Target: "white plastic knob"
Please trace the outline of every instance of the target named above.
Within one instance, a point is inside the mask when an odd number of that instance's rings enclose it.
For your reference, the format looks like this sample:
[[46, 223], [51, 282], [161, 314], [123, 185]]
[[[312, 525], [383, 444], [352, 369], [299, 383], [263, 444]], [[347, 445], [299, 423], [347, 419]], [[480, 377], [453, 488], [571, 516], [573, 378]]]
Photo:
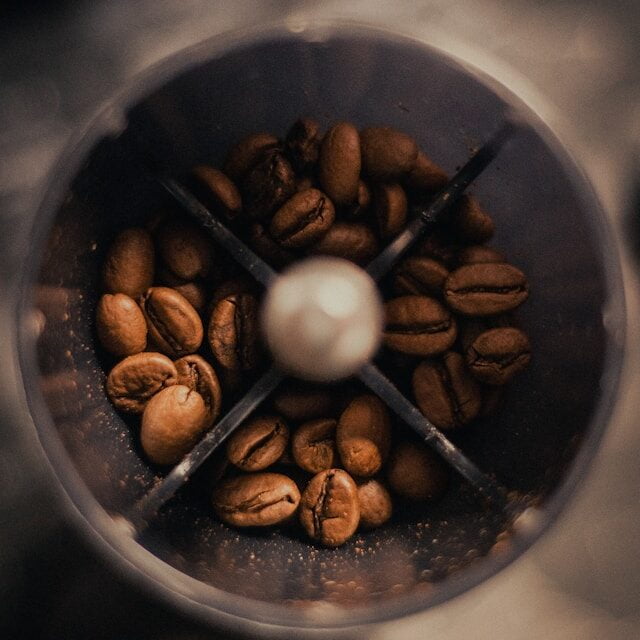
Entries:
[[268, 345], [276, 362], [287, 372], [304, 379], [315, 381], [335, 380], [352, 375], [376, 353], [380, 343], [383, 325], [383, 310], [381, 298], [374, 282], [364, 270], [343, 259], [330, 257], [316, 257], [296, 264], [281, 274], [267, 292], [262, 312], [262, 328]]

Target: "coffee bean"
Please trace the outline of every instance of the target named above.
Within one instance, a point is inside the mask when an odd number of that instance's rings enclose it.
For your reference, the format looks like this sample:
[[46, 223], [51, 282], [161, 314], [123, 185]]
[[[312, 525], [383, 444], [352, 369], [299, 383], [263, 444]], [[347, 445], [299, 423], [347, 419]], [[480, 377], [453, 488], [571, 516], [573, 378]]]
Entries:
[[294, 123], [287, 134], [285, 141], [285, 147], [296, 171], [301, 172], [316, 164], [318, 160], [321, 139], [319, 123], [311, 118], [301, 118]]
[[358, 131], [351, 123], [341, 122], [332, 126], [326, 134], [321, 144], [318, 173], [320, 183], [324, 191], [335, 205], [349, 205], [356, 201], [358, 196], [359, 182], [361, 163], [360, 140]]
[[479, 335], [491, 329], [509, 327], [514, 326], [515, 320], [512, 313], [507, 313], [492, 316], [474, 317], [465, 317], [458, 320], [458, 341], [461, 353], [465, 353]]
[[382, 239], [386, 239], [394, 237], [404, 228], [407, 218], [407, 199], [403, 188], [398, 183], [389, 183], [387, 184], [381, 184], [376, 186], [373, 193], [373, 210], [377, 225], [379, 234]]
[[229, 220], [233, 220], [237, 218], [241, 211], [242, 207], [241, 195], [236, 186], [226, 174], [215, 168], [205, 165], [199, 165], [194, 168], [193, 172], [204, 188], [201, 190], [205, 196], [205, 203], [211, 207], [214, 213], [219, 213]]
[[300, 521], [307, 534], [313, 539], [326, 546], [335, 547], [340, 545], [347, 541], [357, 529], [360, 515], [357, 487], [355, 483], [348, 473], [339, 469], [329, 469], [319, 473], [313, 477], [302, 494], [300, 505]]
[[160, 465], [176, 464], [192, 449], [207, 426], [207, 409], [204, 401], [200, 394], [183, 385], [173, 385], [160, 391], [151, 398], [145, 407], [142, 417], [140, 434], [142, 447], [149, 460]]
[[106, 392], [110, 400], [116, 409], [128, 413], [142, 413], [149, 399], [164, 388], [177, 384], [177, 371], [173, 362], [167, 357], [159, 353], [149, 352], [143, 352], [125, 358], [112, 369], [107, 378], [106, 385]]
[[413, 392], [420, 411], [437, 427], [445, 430], [459, 427], [468, 423], [478, 415], [481, 407], [481, 397], [479, 385], [466, 369], [464, 358], [456, 352], [449, 351], [440, 358], [424, 361], [418, 365], [413, 374]]
[[364, 265], [376, 256], [379, 250], [378, 241], [368, 225], [357, 223], [336, 222], [329, 229], [310, 249], [310, 254], [334, 256], [350, 260], [359, 265]]
[[202, 314], [206, 308], [208, 295], [202, 282], [198, 281], [186, 281], [178, 277], [165, 266], [161, 264], [157, 270], [156, 284], [169, 287], [173, 289], [185, 297], [198, 313]]
[[275, 463], [282, 455], [287, 445], [289, 437], [289, 430], [283, 419], [277, 416], [261, 416], [254, 418], [237, 429], [228, 440], [226, 450], [229, 461], [237, 467], [245, 471], [257, 471], [262, 470]]
[[441, 298], [443, 294], [443, 285], [449, 274], [448, 269], [440, 262], [434, 259], [425, 257], [412, 257], [405, 259], [394, 271], [394, 290], [399, 295], [426, 295]]
[[503, 254], [497, 250], [483, 245], [473, 245], [463, 248], [458, 254], [458, 263], [461, 265], [467, 264], [488, 263], [504, 263], [506, 260]]
[[174, 358], [193, 353], [198, 350], [202, 342], [203, 334], [202, 322], [198, 314], [191, 304], [179, 292], [167, 287], [152, 287], [146, 292], [141, 301], [141, 306], [146, 319], [150, 337], [159, 350]]
[[124, 294], [104, 294], [97, 305], [96, 316], [96, 328], [99, 341], [106, 350], [117, 356], [128, 356], [142, 351], [146, 348], [147, 328], [145, 318], [140, 308], [133, 299]]
[[231, 148], [227, 156], [223, 169], [224, 173], [238, 185], [241, 181], [266, 150], [272, 149], [278, 146], [278, 139], [271, 134], [262, 132], [249, 135]]
[[251, 277], [244, 275], [228, 278], [215, 287], [211, 296], [209, 315], [210, 316], [216, 304], [223, 299], [233, 295], [237, 295], [246, 293], [256, 295], [257, 291], [257, 286], [255, 281]]
[[300, 426], [292, 436], [292, 452], [295, 462], [304, 470], [315, 474], [333, 467], [337, 460], [337, 454], [335, 438], [337, 423], [336, 419], [326, 418], [307, 422]]
[[414, 166], [407, 174], [404, 181], [407, 188], [419, 191], [436, 192], [444, 188], [447, 184], [449, 180], [447, 173], [424, 153], [419, 150]]
[[297, 178], [296, 183], [296, 193], [312, 188], [317, 188], [317, 184], [313, 177], [304, 175]]
[[251, 226], [250, 235], [250, 245], [253, 250], [271, 266], [275, 268], [281, 268], [290, 264], [296, 260], [296, 255], [284, 248], [276, 242], [262, 224], [256, 223]]
[[465, 315], [478, 316], [494, 315], [515, 309], [528, 298], [528, 284], [524, 275], [520, 270], [506, 263], [502, 264], [497, 263], [487, 264], [480, 263], [461, 266], [450, 274], [444, 285], [446, 304], [454, 310]]
[[502, 385], [512, 378], [515, 374], [528, 366], [531, 358], [531, 349], [528, 337], [520, 330], [512, 327], [491, 329], [481, 334], [475, 339], [466, 352], [466, 361], [473, 375], [479, 380], [487, 384], [496, 385]]
[[212, 502], [215, 512], [222, 521], [235, 527], [249, 527], [274, 525], [282, 523], [294, 514], [300, 502], [300, 493], [294, 481], [282, 474], [265, 472], [238, 476], [222, 481], [214, 490]]
[[200, 277], [207, 277], [211, 273], [213, 266], [213, 247], [210, 239], [197, 225], [187, 220], [175, 219], [169, 219], [160, 227], [156, 236], [158, 251], [164, 262], [173, 274], [184, 281], [190, 281]]
[[404, 498], [417, 501], [437, 499], [445, 492], [448, 482], [448, 470], [435, 453], [423, 446], [408, 442], [400, 442], [395, 446], [390, 455], [386, 471], [389, 484], [393, 491]]
[[207, 411], [207, 426], [211, 426], [219, 416], [222, 400], [222, 394], [219, 380], [214, 370], [209, 363], [200, 356], [195, 354], [182, 357], [174, 362], [178, 376], [177, 383], [197, 392], [203, 397]]
[[367, 184], [363, 180], [359, 180], [356, 201], [346, 207], [345, 215], [352, 220], [360, 220], [365, 218], [369, 212], [372, 199], [371, 191]]
[[362, 163], [364, 172], [369, 176], [378, 180], [392, 180], [408, 174], [415, 166], [419, 150], [415, 141], [407, 135], [391, 127], [382, 126], [366, 127], [361, 131]]
[[449, 269], [456, 267], [458, 263], [458, 254], [461, 247], [449, 234], [442, 230], [438, 229], [430, 233], [422, 240], [417, 243], [416, 252], [419, 256], [429, 257], [442, 263]]
[[283, 384], [273, 397], [273, 403], [276, 411], [292, 422], [302, 422], [326, 416], [336, 415], [338, 403], [335, 392], [328, 388], [320, 387], [298, 381], [291, 381]]
[[406, 354], [428, 356], [446, 351], [454, 343], [456, 336], [456, 322], [447, 309], [436, 300], [425, 296], [401, 296], [385, 303], [386, 324], [383, 335], [383, 342], [389, 348]]
[[335, 218], [335, 211], [333, 205], [324, 193], [316, 189], [309, 189], [294, 195], [277, 211], [272, 220], [269, 229], [271, 237], [282, 246], [286, 248], [303, 248], [318, 240], [331, 226]]
[[495, 231], [495, 226], [493, 220], [486, 212], [482, 210], [477, 200], [469, 195], [463, 194], [457, 203], [453, 205], [451, 210], [445, 214], [445, 221], [457, 238], [464, 243], [483, 243], [490, 239], [493, 235]]
[[139, 297], [153, 283], [155, 254], [152, 240], [148, 232], [140, 228], [130, 228], [120, 233], [113, 242], [106, 256], [103, 268], [103, 283], [105, 291], [109, 293], [123, 293], [135, 299]]
[[380, 470], [388, 454], [391, 437], [391, 429], [389, 416], [386, 408], [380, 399], [373, 395], [361, 395], [352, 400], [340, 417], [336, 431], [336, 442], [339, 455], [346, 470], [351, 474], [363, 477], [372, 476]]
[[208, 340], [214, 355], [218, 362], [226, 369], [233, 371], [245, 371], [252, 370], [257, 365], [258, 355], [258, 306], [255, 297], [250, 294], [241, 293], [229, 296], [223, 299], [214, 307], [208, 327]]
[[392, 514], [392, 502], [390, 494], [383, 484], [379, 480], [372, 478], [357, 482], [358, 499], [360, 508], [360, 519], [359, 526], [364, 529], [371, 529], [379, 527], [390, 519]]

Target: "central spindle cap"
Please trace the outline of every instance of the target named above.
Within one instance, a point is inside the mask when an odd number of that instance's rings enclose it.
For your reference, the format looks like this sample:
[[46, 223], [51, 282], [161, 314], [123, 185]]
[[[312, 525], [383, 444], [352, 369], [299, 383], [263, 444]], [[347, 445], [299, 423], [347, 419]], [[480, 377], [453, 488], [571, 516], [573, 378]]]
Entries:
[[383, 325], [383, 311], [382, 302], [375, 283], [365, 271], [346, 260], [330, 257], [315, 257], [296, 264], [282, 273], [268, 290], [262, 312], [262, 328], [268, 345], [277, 363], [288, 372], [300, 378], [316, 381], [328, 381], [350, 376], [374, 356], [380, 343]]

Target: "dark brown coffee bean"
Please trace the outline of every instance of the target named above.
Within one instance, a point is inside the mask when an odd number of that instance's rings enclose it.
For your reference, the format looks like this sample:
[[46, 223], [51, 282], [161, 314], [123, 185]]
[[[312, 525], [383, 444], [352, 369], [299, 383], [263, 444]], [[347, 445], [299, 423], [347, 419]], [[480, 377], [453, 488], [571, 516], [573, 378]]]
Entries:
[[481, 245], [474, 245], [463, 248], [458, 254], [458, 263], [461, 265], [467, 264], [488, 263], [502, 263], [506, 262], [506, 259], [502, 253], [493, 248]]
[[466, 369], [464, 359], [460, 354], [451, 351], [444, 354], [441, 358], [424, 361], [418, 365], [413, 374], [413, 392], [420, 411], [436, 426], [442, 429], [452, 429], [467, 424], [478, 415], [481, 405], [481, 397], [479, 385]]
[[459, 313], [472, 316], [482, 316], [498, 314], [515, 309], [528, 298], [528, 283], [523, 273], [517, 268], [505, 263], [486, 264], [480, 263], [461, 266], [450, 274], [444, 284], [445, 300], [448, 306]]
[[302, 422], [326, 416], [336, 416], [338, 401], [334, 390], [300, 382], [285, 382], [273, 397], [273, 403], [276, 411], [292, 422]]
[[336, 222], [329, 229], [310, 249], [310, 254], [334, 256], [350, 260], [359, 265], [364, 265], [376, 256], [379, 250], [378, 241], [368, 225], [357, 223]]
[[335, 437], [337, 423], [336, 419], [326, 418], [307, 422], [301, 425], [292, 436], [292, 452], [295, 462], [304, 470], [315, 474], [321, 471], [332, 468], [337, 462], [337, 453]]
[[361, 163], [360, 140], [358, 131], [351, 123], [341, 122], [332, 126], [326, 134], [321, 144], [318, 173], [320, 183], [324, 191], [335, 205], [348, 205], [357, 201]]
[[222, 481], [213, 492], [213, 508], [222, 521], [233, 526], [240, 527], [269, 526], [282, 523], [294, 514], [300, 502], [300, 493], [294, 481], [282, 474], [262, 472], [238, 476]]
[[443, 294], [443, 285], [449, 274], [448, 269], [440, 262], [434, 259], [425, 257], [413, 257], [405, 259], [394, 271], [394, 289], [397, 295], [426, 295], [441, 298]]
[[446, 223], [451, 229], [454, 235], [463, 243], [482, 243], [488, 241], [493, 235], [495, 231], [495, 226], [493, 220], [486, 212], [482, 210], [477, 200], [469, 195], [465, 194], [460, 197], [459, 202], [453, 205], [450, 211], [444, 217]]
[[226, 369], [233, 371], [245, 371], [253, 369], [257, 365], [258, 355], [258, 306], [255, 297], [250, 294], [236, 294], [223, 299], [214, 307], [208, 327], [208, 339], [214, 355], [219, 363]]
[[418, 191], [436, 192], [444, 188], [447, 184], [449, 180], [447, 173], [424, 153], [419, 150], [415, 163], [413, 167], [406, 176], [404, 181], [407, 188]]
[[236, 186], [226, 174], [215, 168], [205, 165], [198, 165], [193, 170], [194, 174], [206, 190], [202, 189], [206, 195], [206, 203], [212, 208], [215, 213], [221, 214], [226, 218], [230, 220], [236, 219], [240, 213], [242, 208], [242, 203], [240, 193]]
[[448, 483], [448, 470], [442, 461], [430, 450], [424, 446], [406, 442], [400, 442], [395, 446], [390, 455], [387, 467], [387, 479], [392, 490], [402, 497], [412, 500], [433, 500], [443, 495]]
[[212, 242], [199, 226], [189, 221], [180, 219], [170, 219], [159, 228], [156, 238], [159, 253], [165, 264], [173, 274], [184, 281], [190, 281], [200, 277], [207, 277], [213, 269], [213, 258], [214, 252]]
[[106, 391], [109, 398], [116, 409], [128, 413], [142, 413], [149, 399], [161, 390], [177, 383], [177, 371], [173, 362], [167, 357], [159, 353], [149, 352], [144, 352], [127, 357], [116, 365], [108, 375], [106, 383]]
[[363, 171], [372, 178], [379, 180], [392, 180], [408, 174], [415, 166], [419, 150], [415, 141], [409, 136], [391, 127], [381, 126], [363, 128], [360, 134], [361, 139]]
[[390, 519], [392, 514], [392, 502], [390, 494], [382, 483], [378, 479], [370, 478], [357, 483], [358, 497], [360, 509], [360, 527], [364, 529], [371, 529], [379, 527]]
[[160, 391], [151, 398], [145, 407], [142, 417], [140, 434], [142, 447], [147, 457], [154, 463], [162, 465], [176, 464], [192, 449], [207, 426], [207, 411], [203, 398], [196, 392], [183, 385], [173, 385]]
[[271, 237], [284, 248], [303, 248], [318, 240], [332, 225], [335, 218], [335, 211], [333, 205], [326, 195], [317, 189], [308, 189], [293, 196], [277, 211], [272, 220], [269, 229]]
[[490, 329], [499, 328], [510, 327], [515, 325], [515, 319], [511, 313], [506, 313], [493, 316], [459, 318], [458, 323], [458, 342], [462, 353], [465, 353], [478, 336]]
[[193, 353], [199, 349], [203, 338], [203, 329], [202, 322], [197, 312], [189, 302], [179, 292], [167, 287], [152, 287], [146, 292], [141, 301], [141, 306], [147, 322], [149, 336], [160, 351], [174, 358]]
[[391, 238], [398, 234], [405, 226], [407, 217], [407, 199], [403, 188], [398, 183], [391, 183], [377, 185], [373, 193], [373, 211], [377, 224], [379, 236], [383, 239]]
[[302, 495], [300, 506], [300, 521], [307, 534], [313, 539], [326, 546], [335, 547], [340, 545], [347, 541], [357, 529], [360, 515], [357, 487], [355, 483], [348, 473], [339, 469], [330, 469], [321, 472], [312, 478]]
[[166, 266], [162, 265], [157, 269], [156, 284], [158, 285], [170, 287], [185, 297], [198, 313], [201, 314], [206, 310], [208, 294], [202, 282], [198, 281], [186, 281], [173, 274]]
[[207, 425], [211, 426], [215, 421], [219, 415], [222, 401], [222, 395], [220, 383], [214, 370], [209, 363], [200, 356], [195, 354], [186, 356], [175, 361], [178, 378], [177, 383], [186, 386], [192, 390], [197, 391], [203, 398], [207, 411]]
[[282, 455], [287, 445], [289, 437], [289, 430], [283, 419], [277, 416], [261, 416], [252, 419], [238, 428], [228, 440], [226, 450], [229, 461], [237, 467], [245, 471], [257, 471], [265, 469], [276, 462]]
[[373, 395], [361, 395], [353, 399], [340, 417], [336, 431], [336, 442], [338, 451], [344, 467], [351, 474], [363, 477], [372, 476], [380, 470], [388, 454], [391, 438], [391, 429], [389, 416], [386, 408], [380, 399]]
[[242, 187], [244, 208], [248, 216], [257, 220], [266, 219], [289, 199], [296, 192], [296, 179], [293, 169], [281, 150], [276, 148], [266, 151], [244, 178]]
[[271, 236], [262, 224], [257, 223], [251, 226], [250, 237], [250, 245], [253, 250], [271, 266], [275, 268], [281, 268], [294, 262], [296, 258], [295, 254], [279, 245]]
[[233, 295], [246, 294], [244, 293], [256, 295], [257, 291], [257, 286], [255, 280], [248, 276], [243, 275], [225, 279], [217, 286], [214, 289], [211, 297], [209, 315], [210, 316], [216, 304], [223, 299]]
[[97, 305], [96, 316], [96, 328], [99, 341], [106, 350], [117, 356], [126, 356], [141, 352], [146, 348], [147, 328], [144, 316], [140, 308], [133, 299], [124, 294], [104, 294]]
[[312, 188], [317, 188], [317, 185], [314, 179], [310, 176], [301, 176], [296, 181], [296, 193]]
[[278, 146], [278, 139], [271, 134], [262, 132], [249, 135], [231, 148], [227, 156], [223, 169], [224, 173], [238, 185], [241, 181], [266, 150], [272, 149]]
[[358, 188], [357, 197], [355, 202], [346, 207], [345, 215], [352, 220], [361, 220], [365, 218], [369, 212], [372, 200], [371, 190], [363, 180], [358, 180]]
[[472, 374], [479, 380], [487, 384], [496, 385], [502, 385], [512, 378], [515, 374], [528, 366], [531, 358], [531, 347], [527, 336], [520, 330], [512, 327], [491, 329], [479, 335], [473, 342], [466, 352], [466, 360]]
[[123, 293], [136, 300], [153, 283], [155, 254], [152, 240], [148, 232], [140, 228], [129, 228], [118, 235], [109, 249], [103, 267], [103, 283], [105, 291], [109, 293]]
[[437, 230], [430, 233], [422, 240], [417, 244], [416, 253], [420, 256], [428, 257], [437, 260], [445, 265], [449, 269], [457, 267], [457, 257], [461, 248], [459, 244], [454, 241], [451, 236], [442, 230]]
[[456, 322], [447, 309], [436, 300], [425, 296], [404, 296], [388, 301], [385, 305], [386, 324], [383, 335], [383, 342], [389, 348], [406, 354], [426, 356], [444, 352], [451, 347], [455, 340], [457, 331]]
[[316, 164], [318, 160], [321, 139], [319, 123], [311, 118], [301, 118], [294, 123], [288, 133], [285, 140], [285, 147], [296, 171], [301, 172]]

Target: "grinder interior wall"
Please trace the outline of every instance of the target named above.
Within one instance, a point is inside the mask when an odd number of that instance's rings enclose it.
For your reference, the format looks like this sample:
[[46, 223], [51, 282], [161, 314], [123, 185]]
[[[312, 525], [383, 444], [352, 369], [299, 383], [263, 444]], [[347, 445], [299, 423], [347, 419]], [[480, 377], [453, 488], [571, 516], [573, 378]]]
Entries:
[[[505, 105], [492, 90], [469, 73], [430, 50], [402, 40], [340, 35], [321, 42], [291, 38], [243, 48], [198, 66], [151, 94], [130, 111], [128, 128], [118, 137], [102, 140], [75, 180], [53, 223], [38, 281], [34, 285], [36, 303], [47, 319], [39, 344], [40, 384], [69, 457], [98, 501], [110, 512], [121, 513], [145, 492], [162, 471], [148, 467], [138, 448], [138, 434], [112, 408], [103, 394], [104, 377], [92, 327], [94, 307], [99, 293], [99, 267], [109, 243], [120, 229], [140, 223], [150, 212], [169, 203], [147, 172], [185, 173], [196, 162], [220, 163], [228, 146], [248, 132], [266, 130], [282, 135], [299, 115], [315, 116], [325, 126], [340, 118], [362, 125], [388, 123], [414, 136], [424, 150], [451, 173], [499, 126]], [[533, 344], [533, 364], [510, 388], [501, 414], [452, 435], [452, 439], [485, 471], [532, 500], [547, 495], [561, 480], [596, 407], [606, 345], [601, 314], [606, 296], [602, 261], [597, 244], [597, 214], [574, 186], [554, 152], [532, 129], [517, 136], [470, 189], [496, 220], [497, 234], [493, 243], [529, 276], [532, 294], [518, 315]], [[238, 533], [215, 521], [201, 492], [183, 490], [163, 512], [143, 542], [155, 553], [179, 569], [221, 589], [264, 600], [301, 601], [325, 598], [347, 603], [394, 595], [442, 579], [487, 552], [506, 524], [504, 514], [488, 510], [458, 478], [439, 505], [401, 508], [391, 526], [356, 538], [336, 551], [313, 547], [290, 532]]]

